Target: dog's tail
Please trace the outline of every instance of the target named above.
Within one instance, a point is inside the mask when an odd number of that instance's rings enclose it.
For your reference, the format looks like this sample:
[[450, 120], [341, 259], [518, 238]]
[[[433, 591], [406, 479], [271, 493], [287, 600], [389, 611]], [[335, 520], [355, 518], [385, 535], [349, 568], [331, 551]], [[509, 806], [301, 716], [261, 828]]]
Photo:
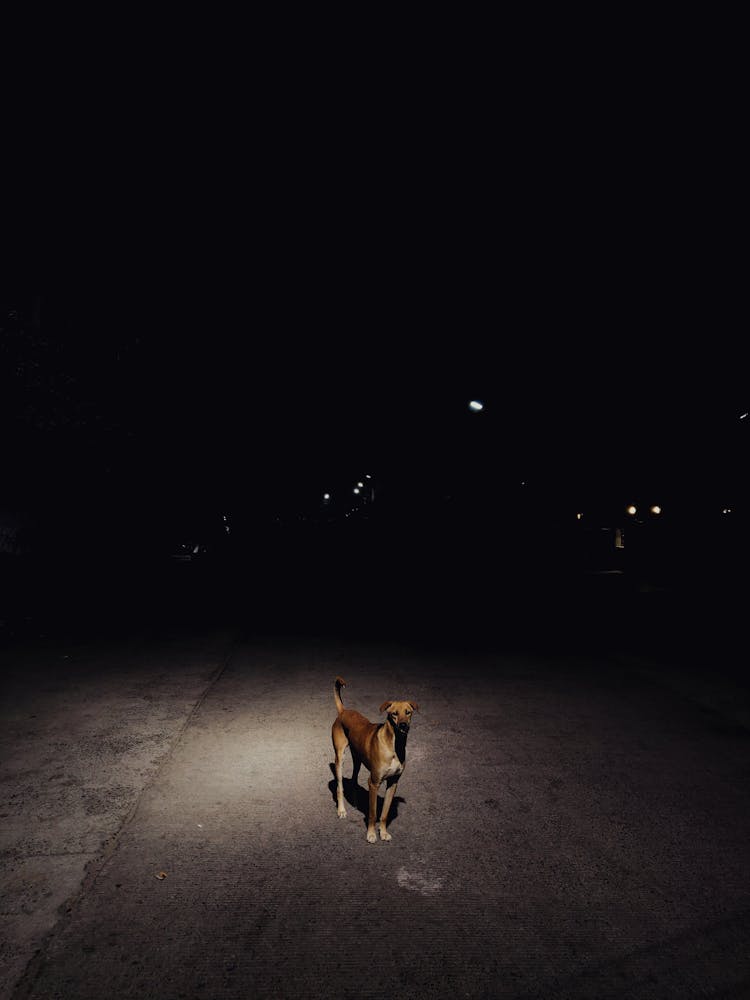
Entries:
[[338, 714], [340, 715], [344, 710], [344, 706], [340, 696], [341, 688], [345, 686], [346, 682], [339, 676], [337, 676], [334, 683], [334, 697]]

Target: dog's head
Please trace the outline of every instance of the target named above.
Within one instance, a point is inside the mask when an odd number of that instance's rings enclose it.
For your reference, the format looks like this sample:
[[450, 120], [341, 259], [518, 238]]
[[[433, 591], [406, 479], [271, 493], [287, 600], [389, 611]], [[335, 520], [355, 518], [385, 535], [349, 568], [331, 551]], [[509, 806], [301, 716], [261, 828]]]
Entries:
[[380, 712], [387, 712], [389, 720], [396, 731], [405, 735], [408, 733], [413, 713], [419, 710], [418, 703], [411, 701], [396, 701], [388, 700], [383, 703], [380, 708]]

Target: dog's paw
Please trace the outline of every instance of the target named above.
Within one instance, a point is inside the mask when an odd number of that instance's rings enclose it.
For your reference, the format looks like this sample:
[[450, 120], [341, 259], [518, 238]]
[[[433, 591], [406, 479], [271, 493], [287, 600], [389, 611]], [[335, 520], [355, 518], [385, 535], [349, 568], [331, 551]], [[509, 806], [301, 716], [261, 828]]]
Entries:
[[366, 839], [370, 844], [376, 843], [377, 838], [375, 832], [376, 831], [370, 831], [368, 830]]
[[385, 841], [389, 841], [392, 839], [392, 835], [385, 830], [381, 826], [380, 832], [380, 836], [381, 840]]
[[342, 819], [347, 817], [347, 812], [345, 808], [342, 808], [337, 810], [337, 816]]

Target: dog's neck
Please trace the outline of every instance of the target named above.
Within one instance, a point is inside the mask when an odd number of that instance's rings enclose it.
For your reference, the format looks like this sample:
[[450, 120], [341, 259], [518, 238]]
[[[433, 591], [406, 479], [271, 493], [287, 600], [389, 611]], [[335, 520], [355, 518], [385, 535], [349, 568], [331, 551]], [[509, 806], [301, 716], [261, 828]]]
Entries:
[[397, 728], [389, 717], [388, 724], [394, 738], [394, 746], [395, 752], [398, 758], [403, 765], [405, 761], [406, 752], [406, 745], [408, 733], [401, 733]]

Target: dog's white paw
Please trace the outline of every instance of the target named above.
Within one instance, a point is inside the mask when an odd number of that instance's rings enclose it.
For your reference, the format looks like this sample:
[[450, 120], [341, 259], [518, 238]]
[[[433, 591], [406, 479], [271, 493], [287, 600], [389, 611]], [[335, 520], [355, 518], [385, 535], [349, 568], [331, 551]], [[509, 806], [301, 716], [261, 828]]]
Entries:
[[377, 839], [376, 835], [374, 831], [368, 831], [366, 839], [371, 844], [375, 843]]
[[381, 840], [385, 841], [389, 841], [392, 839], [392, 835], [386, 831], [381, 828], [380, 833]]
[[347, 814], [345, 808], [341, 808], [337, 810], [337, 814], [339, 818], [346, 818]]

